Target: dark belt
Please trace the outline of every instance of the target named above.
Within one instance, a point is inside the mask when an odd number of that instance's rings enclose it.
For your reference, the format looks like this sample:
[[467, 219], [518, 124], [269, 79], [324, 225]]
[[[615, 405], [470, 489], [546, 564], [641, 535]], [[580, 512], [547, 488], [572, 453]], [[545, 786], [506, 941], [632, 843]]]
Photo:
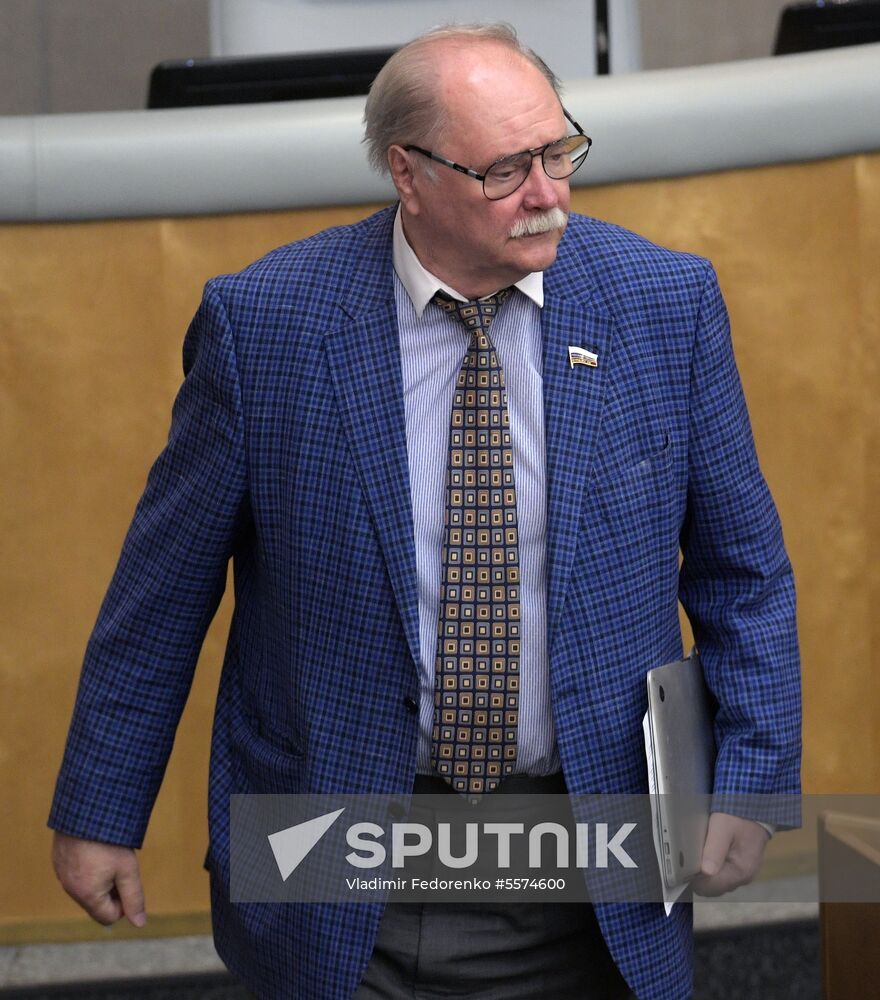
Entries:
[[[567, 790], [562, 771], [544, 776], [535, 776], [516, 774], [503, 778], [495, 790], [489, 794], [565, 794]], [[438, 775], [427, 775], [417, 774], [413, 789], [414, 794], [440, 794], [449, 793], [456, 794], [449, 783]]]

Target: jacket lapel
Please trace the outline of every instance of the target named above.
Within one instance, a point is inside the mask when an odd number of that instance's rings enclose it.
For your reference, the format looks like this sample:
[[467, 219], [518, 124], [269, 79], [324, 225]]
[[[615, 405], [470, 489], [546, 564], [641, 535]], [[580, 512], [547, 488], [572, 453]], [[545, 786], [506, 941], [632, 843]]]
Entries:
[[[583, 500], [593, 456], [597, 444], [604, 390], [611, 361], [613, 337], [613, 319], [600, 305], [591, 301], [587, 275], [579, 264], [565, 261], [560, 253], [560, 260], [545, 274], [545, 304], [542, 311], [544, 412], [545, 418], [547, 513], [548, 635], [548, 646], [551, 650], [563, 607], [579, 536], [584, 529], [581, 523]], [[569, 346], [584, 348], [597, 356], [597, 367], [569, 363]]]
[[[391, 262], [392, 212], [369, 253], [354, 266], [350, 287], [360, 292], [341, 306], [350, 319], [325, 335], [331, 374], [364, 493], [376, 527], [413, 661], [419, 663], [419, 625], [414, 533], [408, 465], [399, 342]], [[564, 242], [557, 263], [545, 273], [545, 303], [542, 313], [547, 509], [548, 641], [550, 648], [560, 620], [579, 536], [584, 493], [598, 435], [605, 386], [611, 362], [614, 326], [610, 314], [591, 297], [589, 277], [579, 261], [564, 254]], [[569, 363], [569, 346], [582, 347], [598, 356], [596, 368]]]
[[330, 369], [354, 461], [377, 532], [412, 658], [419, 663], [419, 624], [414, 533], [408, 465], [398, 327], [394, 302], [389, 228], [387, 244], [374, 260], [382, 260], [381, 268], [352, 274], [351, 287], [366, 293], [342, 306], [351, 319], [325, 335]]

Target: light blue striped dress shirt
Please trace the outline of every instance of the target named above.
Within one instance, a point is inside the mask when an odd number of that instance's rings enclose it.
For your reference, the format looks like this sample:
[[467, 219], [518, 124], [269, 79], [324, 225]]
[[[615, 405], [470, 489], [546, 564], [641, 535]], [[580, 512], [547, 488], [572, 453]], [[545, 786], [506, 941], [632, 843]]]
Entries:
[[[405, 239], [399, 210], [394, 229], [395, 292], [400, 340], [408, 456], [414, 522], [419, 604], [421, 698], [418, 772], [431, 773], [430, 752], [434, 710], [435, 667], [449, 428], [453, 391], [470, 340], [460, 323], [429, 301], [439, 287], [459, 300], [466, 298], [426, 271]], [[541, 274], [531, 274], [518, 284], [492, 324], [491, 336], [505, 374], [514, 458], [521, 572], [522, 655], [521, 660], [521, 702], [518, 735], [517, 772], [535, 775], [554, 773], [560, 766], [551, 711], [548, 670], [546, 611], [546, 507], [541, 318], [543, 283]]]

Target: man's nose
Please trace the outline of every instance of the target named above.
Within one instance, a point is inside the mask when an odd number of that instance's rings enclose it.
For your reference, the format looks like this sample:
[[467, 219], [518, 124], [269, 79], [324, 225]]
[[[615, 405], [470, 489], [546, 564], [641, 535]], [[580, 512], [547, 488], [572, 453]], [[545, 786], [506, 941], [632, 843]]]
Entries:
[[547, 209], [557, 207], [559, 199], [559, 185], [568, 181], [554, 180], [547, 175], [540, 155], [534, 155], [532, 161], [531, 169], [523, 185], [524, 190], [523, 203], [525, 207]]

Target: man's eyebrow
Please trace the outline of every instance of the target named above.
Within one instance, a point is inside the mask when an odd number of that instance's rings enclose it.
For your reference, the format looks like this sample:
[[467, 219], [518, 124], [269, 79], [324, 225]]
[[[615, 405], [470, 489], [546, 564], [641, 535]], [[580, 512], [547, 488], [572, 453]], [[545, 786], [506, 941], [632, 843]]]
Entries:
[[517, 151], [502, 155], [495, 159], [490, 161], [485, 169], [489, 169], [494, 164], [502, 162], [531, 151], [531, 149], [542, 148], [564, 140], [569, 137], [566, 133], [561, 136], [550, 140], [547, 144], [542, 144], [536, 147], [531, 147], [517, 150]]

